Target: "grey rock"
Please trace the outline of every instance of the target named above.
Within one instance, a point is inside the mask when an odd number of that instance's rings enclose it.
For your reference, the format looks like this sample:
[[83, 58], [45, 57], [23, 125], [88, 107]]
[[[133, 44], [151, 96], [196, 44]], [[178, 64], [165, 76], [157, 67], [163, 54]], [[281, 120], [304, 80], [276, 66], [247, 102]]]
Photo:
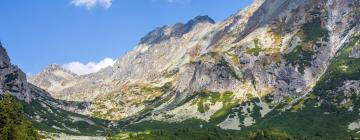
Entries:
[[0, 42], [0, 94], [4, 94], [7, 90], [9, 92], [20, 100], [23, 100], [30, 103], [31, 99], [30, 91], [26, 78], [26, 74], [19, 69], [18, 67], [11, 64], [10, 59], [5, 49]]

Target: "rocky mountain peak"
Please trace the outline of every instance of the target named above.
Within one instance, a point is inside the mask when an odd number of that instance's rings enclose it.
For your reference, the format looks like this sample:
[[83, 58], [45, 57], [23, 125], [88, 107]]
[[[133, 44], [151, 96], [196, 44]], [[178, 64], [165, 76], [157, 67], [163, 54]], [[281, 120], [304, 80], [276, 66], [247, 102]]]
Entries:
[[[57, 89], [68, 83], [72, 81], [76, 81], [74, 80], [79, 77], [79, 76], [70, 71], [66, 70], [60, 66], [56, 64], [51, 64], [41, 72], [38, 74], [34, 76], [29, 78], [29, 82], [37, 86], [46, 90], [51, 91], [51, 89]], [[55, 85], [56, 87], [56, 88], [54, 87]]]
[[202, 15], [204, 16], [198, 16], [186, 23], [187, 26], [193, 26], [199, 23], [208, 23], [215, 24], [215, 21], [207, 15]]
[[0, 42], [0, 95], [4, 93], [5, 91], [9, 91], [12, 95], [16, 96], [19, 100], [23, 100], [27, 102], [31, 102], [31, 97], [25, 73], [22, 72], [18, 67], [13, 65], [10, 63], [10, 59], [5, 49]]
[[7, 67], [10, 65], [10, 59], [5, 49], [5, 47], [4, 49], [2, 45], [0, 41], [0, 68]]
[[50, 69], [60, 69], [62, 67], [60, 65], [56, 64], [51, 64], [47, 67]]
[[41, 73], [52, 73], [58, 71], [60, 71], [74, 76], [78, 76], [78, 75], [70, 71], [65, 69], [59, 65], [57, 64], [50, 64], [49, 66], [44, 69]]
[[169, 36], [165, 34], [165, 30], [170, 28], [168, 27], [170, 26], [161, 26], [163, 27], [158, 27], [152, 31], [147, 34], [147, 35], [142, 38], [141, 39], [140, 44], [152, 44], [162, 42], [160, 41], [165, 40], [169, 38]]
[[204, 23], [215, 24], [215, 21], [208, 16], [206, 15], [204, 16], [198, 16], [194, 18], [186, 23], [185, 24], [180, 22], [171, 27], [172, 26], [165, 26], [159, 27], [154, 30], [150, 32], [144, 37], [141, 39], [140, 44], [156, 44], [161, 42], [162, 41], [170, 39], [171, 37], [175, 37], [179, 38], [183, 36], [185, 34], [189, 33], [193, 28], [199, 24]]

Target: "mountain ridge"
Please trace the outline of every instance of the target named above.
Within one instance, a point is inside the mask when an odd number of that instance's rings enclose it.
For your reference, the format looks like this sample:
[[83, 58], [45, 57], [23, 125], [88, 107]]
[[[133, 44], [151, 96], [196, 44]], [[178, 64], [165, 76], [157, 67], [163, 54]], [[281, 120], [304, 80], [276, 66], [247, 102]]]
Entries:
[[[123, 128], [142, 126], [135, 129], [144, 131], [149, 127], [156, 130], [163, 129], [151, 127], [154, 122], [183, 125], [189, 123], [198, 129], [218, 127], [224, 130], [240, 130], [265, 129], [271, 127], [288, 132], [292, 135], [299, 135], [299, 131], [310, 138], [339, 139], [357, 136], [360, 104], [358, 84], [360, 79], [359, 62], [360, 27], [359, 23], [360, 13], [360, 2], [355, 0], [329, 0], [325, 1], [311, 0], [256, 0], [252, 5], [238, 12], [221, 22], [215, 23], [207, 16], [197, 17], [198, 21], [190, 20], [188, 28], [185, 24], [176, 24], [171, 27], [167, 26], [158, 28], [151, 32], [141, 40], [134, 50], [120, 57], [113, 66], [96, 73], [85, 76], [80, 76], [60, 84], [55, 81], [46, 91], [57, 100], [65, 100], [80, 103], [80, 107], [69, 111], [105, 120], [112, 121], [108, 125]], [[51, 80], [52, 70], [47, 76], [35, 77], [40, 80]], [[34, 85], [44, 89], [42, 82], [30, 81]], [[37, 101], [48, 103], [49, 97]], [[327, 124], [326, 128], [320, 128], [322, 124]], [[52, 79], [62, 79], [67, 76]], [[42, 92], [37, 90], [37, 95]], [[60, 102], [57, 107], [62, 106]]]
[[[336, 34], [325, 36], [328, 27], [322, 23], [328, 23], [323, 17], [327, 16], [325, 11], [329, 6], [327, 2], [309, 0], [305, 2], [284, 0], [280, 1], [270, 1], [258, 0], [248, 7], [220, 23], [215, 24], [208, 16], [196, 17], [187, 23], [192, 28], [194, 22], [197, 27], [185, 32], [176, 33], [172, 32], [181, 24], [176, 24], [172, 27], [165, 26], [156, 29], [143, 38], [135, 49], [124, 56], [120, 57], [113, 67], [112, 71], [107, 73], [108, 77], [101, 77], [90, 80], [84, 80], [72, 88], [65, 88], [66, 93], [80, 93], [76, 95], [70, 95], [70, 99], [87, 98], [86, 101], [93, 101], [103, 92], [116, 92], [125, 99], [131, 97], [122, 92], [127, 91], [128, 87], [140, 87], [144, 88], [163, 85], [170, 82], [176, 92], [169, 106], [164, 108], [173, 108], [195, 93], [204, 89], [217, 92], [234, 91], [239, 99], [244, 100], [247, 91], [238, 88], [243, 86], [255, 96], [263, 96], [269, 92], [274, 96], [274, 102], [279, 102], [286, 98], [282, 93], [286, 92], [288, 96], [295, 98], [304, 96], [321, 75], [320, 73], [326, 69], [330, 60], [346, 39], [339, 40], [330, 38], [340, 38]], [[306, 35], [305, 28], [308, 23], [314, 24], [312, 28], [320, 28], [322, 33], [312, 40], [301, 39]], [[308, 47], [309, 56], [303, 60], [290, 55], [292, 51], [299, 49], [299, 45], [306, 45], [301, 49]], [[316, 15], [311, 15], [316, 8], [311, 9], [308, 5], [315, 5], [323, 11], [316, 11]], [[282, 23], [285, 29], [277, 30]], [[335, 48], [321, 47], [330, 44]], [[327, 26], [335, 26], [334, 23], [329, 22]], [[269, 63], [263, 67], [259, 63]], [[299, 16], [288, 16], [294, 14], [300, 14]], [[346, 1], [338, 4], [346, 5]], [[92, 81], [100, 81], [96, 85]], [[134, 91], [142, 93], [142, 89]], [[301, 12], [293, 13], [293, 11], [300, 10]], [[321, 40], [331, 40], [331, 43]], [[243, 80], [252, 82], [242, 83]], [[98, 93], [92, 95], [93, 90]], [[293, 58], [286, 60], [288, 56]], [[141, 104], [139, 108], [145, 108]], [[241, 67], [236, 66], [239, 62]], [[228, 51], [225, 55], [221, 53]], [[291, 46], [282, 44], [292, 44]], [[241, 48], [244, 44], [246, 48]], [[201, 22], [203, 18], [205, 22]]]

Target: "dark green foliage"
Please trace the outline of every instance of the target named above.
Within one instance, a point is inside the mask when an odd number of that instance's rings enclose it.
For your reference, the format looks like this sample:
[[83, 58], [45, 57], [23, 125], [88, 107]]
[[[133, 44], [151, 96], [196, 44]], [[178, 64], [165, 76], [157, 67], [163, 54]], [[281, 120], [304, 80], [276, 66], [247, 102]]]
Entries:
[[306, 50], [303, 49], [303, 46], [299, 45], [295, 47], [293, 51], [285, 55], [284, 56], [288, 64], [297, 65], [299, 65], [299, 70], [303, 75], [305, 68], [306, 67], [310, 67], [311, 65], [312, 57], [314, 54], [314, 52]]
[[326, 37], [328, 34], [328, 30], [323, 28], [322, 29], [321, 22], [320, 11], [315, 9], [312, 13], [312, 14], [314, 17], [310, 22], [306, 23], [302, 26], [302, 29], [304, 33], [304, 42], [307, 42], [316, 43], [316, 41], [319, 41], [321, 37]]
[[204, 113], [208, 111], [209, 109], [209, 105], [208, 104], [204, 104], [202, 99], [201, 102], [200, 100], [197, 104], [198, 108], [198, 110], [200, 113]]
[[266, 129], [270, 128], [277, 131], [285, 131], [290, 135], [300, 139], [308, 138], [309, 139], [350, 139], [350, 137], [354, 137], [355, 133], [349, 133], [347, 127], [349, 123], [357, 120], [358, 110], [354, 112], [350, 112], [346, 110], [337, 110], [333, 113], [328, 113], [326, 108], [325, 110], [321, 107], [314, 107], [318, 100], [310, 98], [304, 102], [304, 107], [300, 110], [295, 112], [288, 110], [284, 112], [272, 113], [268, 114], [266, 118], [255, 125], [246, 129], [251, 130]]
[[[199, 92], [193, 93], [195, 94], [197, 98], [193, 100], [193, 104], [197, 104], [198, 110], [200, 113], [204, 113], [208, 111], [210, 105], [214, 105], [217, 102], [224, 102], [226, 100], [223, 95], [226, 93], [212, 92], [204, 90]], [[204, 103], [208, 101], [210, 101], [210, 104], [206, 103]], [[231, 101], [232, 99], [228, 100]]]
[[248, 136], [249, 140], [289, 140], [294, 139], [285, 132], [280, 132], [265, 130], [259, 130], [255, 131], [252, 131], [248, 133]]
[[206, 122], [200, 120], [194, 119], [190, 119], [183, 122], [175, 123], [170, 123], [155, 121], [147, 122], [143, 122], [126, 127], [127, 132], [122, 132], [118, 135], [109, 138], [109, 140], [117, 140], [124, 139], [124, 135], [128, 137], [125, 139], [134, 140], [189, 140], [286, 140], [295, 139], [295, 138], [282, 131], [266, 130], [260, 130], [250, 131], [246, 130], [244, 131], [228, 130], [224, 130], [214, 125], [210, 125]]
[[35, 129], [32, 126], [31, 122], [29, 121], [23, 116], [22, 107], [21, 103], [19, 102], [15, 99], [9, 94], [4, 94], [0, 102], [0, 140], [35, 140], [40, 139], [39, 135]]
[[[230, 113], [232, 108], [238, 104], [238, 101], [233, 99], [235, 97], [234, 96], [233, 92], [227, 91], [222, 93], [216, 92], [212, 92], [204, 90], [203, 91], [195, 93], [196, 96], [192, 98], [195, 98], [192, 103], [197, 105], [197, 108], [200, 113], [204, 113], [208, 111], [210, 105], [213, 105], [218, 102], [221, 102], [223, 105], [223, 107], [219, 110], [214, 113], [211, 117], [211, 118], [210, 122], [214, 124], [219, 123], [224, 120], [226, 119], [226, 118]], [[206, 101], [210, 101], [210, 104], [209, 103], [205, 103]]]
[[236, 100], [235, 102], [233, 101], [225, 100], [223, 103], [223, 107], [219, 110], [214, 113], [210, 118], [210, 122], [213, 124], [217, 124], [220, 123], [225, 120], [228, 115], [232, 112], [232, 108], [233, 108], [238, 105], [238, 103]]
[[260, 106], [256, 105], [255, 101], [256, 102], [260, 102], [255, 100], [257, 99], [258, 100], [260, 99], [256, 98], [251, 101], [254, 105], [253, 110], [250, 115], [255, 121], [257, 121], [261, 119], [261, 115], [260, 110], [262, 110], [262, 108]]
[[[229, 139], [228, 134], [223, 132], [227, 132], [219, 128], [210, 126], [208, 127], [204, 125], [202, 129], [200, 126], [202, 124], [206, 124], [206, 122], [194, 119], [190, 119], [180, 123], [168, 123], [156, 121], [144, 122], [127, 127], [128, 132], [124, 132], [130, 137], [127, 139], [134, 140], [139, 140], [143, 139], [152, 140], [174, 140], [197, 139], [206, 139], [204, 140], [210, 139], [214, 140], [221, 139]], [[120, 135], [117, 135], [109, 140], [114, 140], [121, 139]]]

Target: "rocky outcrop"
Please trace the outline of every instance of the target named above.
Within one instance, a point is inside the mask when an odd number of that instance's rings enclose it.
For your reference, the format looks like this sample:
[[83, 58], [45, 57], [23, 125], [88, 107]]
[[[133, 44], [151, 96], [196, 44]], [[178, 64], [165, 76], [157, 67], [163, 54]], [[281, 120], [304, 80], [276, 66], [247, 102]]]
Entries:
[[3, 47], [1, 43], [0, 44], [0, 94], [4, 94], [7, 90], [9, 92], [20, 100], [23, 100], [30, 103], [31, 99], [30, 91], [26, 78], [26, 74], [19, 69], [18, 67], [11, 64], [10, 59], [6, 51]]

